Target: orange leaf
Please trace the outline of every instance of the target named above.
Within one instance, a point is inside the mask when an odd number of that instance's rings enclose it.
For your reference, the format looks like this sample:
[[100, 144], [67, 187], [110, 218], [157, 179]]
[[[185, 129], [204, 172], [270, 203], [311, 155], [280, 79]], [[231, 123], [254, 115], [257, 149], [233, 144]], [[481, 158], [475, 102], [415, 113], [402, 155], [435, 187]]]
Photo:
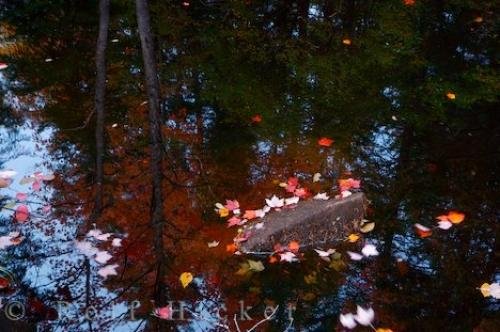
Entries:
[[455, 100], [456, 98], [456, 94], [452, 92], [448, 92], [447, 91], [446, 96], [449, 100]]
[[293, 252], [298, 252], [300, 247], [299, 243], [296, 241], [291, 241], [288, 246], [289, 250]]
[[254, 210], [246, 210], [243, 216], [243, 219], [252, 220], [250, 219], [254, 219], [258, 216], [256, 216], [256, 211]]
[[449, 221], [455, 224], [459, 224], [460, 223], [464, 220], [465, 216], [465, 214], [457, 211], [451, 211], [448, 213], [448, 217]]
[[432, 235], [432, 230], [429, 228], [418, 223], [417, 222], [414, 226], [416, 232], [419, 237], [424, 238], [428, 237]]
[[352, 44], [352, 41], [348, 38], [344, 38], [342, 41], [343, 44], [348, 46]]
[[332, 139], [327, 137], [323, 137], [318, 140], [318, 144], [321, 146], [327, 147], [331, 146], [331, 144], [335, 141]]
[[226, 251], [230, 253], [234, 253], [237, 249], [237, 246], [233, 243], [226, 245]]
[[252, 123], [260, 123], [262, 120], [262, 116], [259, 114], [255, 114], [257, 115], [253, 115], [251, 118]]

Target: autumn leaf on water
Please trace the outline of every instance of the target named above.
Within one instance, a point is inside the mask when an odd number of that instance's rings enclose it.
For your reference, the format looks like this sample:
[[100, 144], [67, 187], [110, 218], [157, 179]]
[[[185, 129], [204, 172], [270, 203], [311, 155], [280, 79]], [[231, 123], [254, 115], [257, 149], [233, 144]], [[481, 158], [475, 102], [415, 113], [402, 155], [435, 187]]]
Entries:
[[193, 279], [193, 275], [189, 272], [184, 272], [180, 275], [179, 279], [183, 287], [185, 288], [191, 283]]
[[17, 172], [13, 170], [9, 170], [10, 169], [6, 170], [1, 170], [0, 173], [0, 178], [6, 179], [10, 179], [17, 175]]
[[1, 236], [0, 237], [0, 249], [2, 250], [7, 248], [7, 247], [20, 244], [24, 239], [24, 237], [20, 236], [20, 232], [12, 232], [7, 235]]
[[456, 211], [451, 211], [447, 212], [449, 213], [445, 215], [441, 215], [435, 218], [440, 221], [438, 227], [442, 228], [443, 229], [447, 229], [451, 227], [452, 226], [448, 223], [457, 224], [462, 223], [465, 218], [465, 214], [461, 212]]
[[491, 284], [487, 283], [483, 283], [479, 289], [484, 297], [490, 297], [490, 296], [496, 299], [500, 299], [500, 284], [498, 283], [493, 283]]
[[262, 120], [262, 116], [260, 114], [256, 114], [252, 116], [251, 119], [252, 123], [255, 123], [256, 124], [261, 122]]
[[334, 141], [333, 139], [326, 137], [322, 137], [318, 140], [318, 144], [321, 146], [326, 147], [330, 147]]
[[117, 275], [118, 274], [116, 269], [120, 266], [117, 264], [111, 264], [113, 265], [108, 265], [99, 269], [98, 272], [98, 274], [104, 278], [106, 278], [109, 276]]
[[226, 203], [224, 207], [230, 211], [232, 211], [238, 209], [239, 209], [240, 206], [238, 201], [236, 200], [226, 200]]
[[19, 222], [23, 223], [24, 222], [28, 219], [30, 214], [29, 211], [28, 207], [25, 205], [20, 205], [16, 208], [15, 215], [15, 219]]
[[347, 241], [351, 243], [354, 243], [361, 237], [357, 234], [353, 233], [351, 234], [347, 237]]
[[294, 195], [301, 198], [305, 198], [309, 196], [309, 191], [305, 188], [299, 188], [294, 191]]
[[284, 200], [283, 198], [279, 198], [275, 195], [274, 195], [270, 198], [272, 199], [265, 199], [267, 205], [272, 208], [279, 208], [284, 206]]
[[223, 218], [223, 217], [227, 217], [229, 214], [229, 210], [226, 208], [222, 208], [218, 210], [219, 216]]
[[218, 241], [211, 241], [213, 242], [208, 242], [207, 244], [208, 248], [214, 248], [218, 246], [220, 242]]
[[450, 100], [455, 100], [456, 98], [456, 94], [450, 91], [446, 93], [446, 97]]
[[378, 256], [379, 254], [379, 253], [375, 246], [371, 244], [366, 244], [362, 249], [361, 251], [363, 255], [367, 257], [374, 256]]
[[26, 193], [18, 192], [16, 195], [16, 199], [21, 202], [24, 201], [26, 201], [28, 196]]
[[318, 249], [314, 249], [315, 252], [321, 257], [328, 257], [334, 253], [336, 252], [336, 250], [331, 248], [325, 251]]
[[233, 253], [236, 251], [237, 251], [237, 246], [233, 243], [226, 245], [226, 252], [228, 252], [232, 254]]
[[171, 319], [173, 311], [172, 310], [170, 306], [167, 306], [163, 307], [155, 308], [153, 312], [153, 316], [155, 316], [161, 319], [162, 319], [166, 320]]
[[265, 268], [262, 262], [260, 261], [251, 260], [247, 260], [247, 261], [249, 268], [250, 271], [259, 272], [263, 271]]
[[286, 206], [298, 204], [298, 203], [300, 199], [300, 197], [296, 196], [289, 198], [285, 198], [285, 204]]
[[403, 0], [403, 3], [407, 6], [411, 6], [415, 5], [415, 2], [417, 1], [413, 0]]
[[313, 176], [313, 183], [318, 182], [321, 180], [322, 175], [319, 173], [315, 173]]
[[414, 223], [415, 230], [418, 236], [422, 238], [424, 238], [428, 237], [432, 235], [432, 230], [429, 228], [425, 226], [418, 223], [416, 223], [415, 225]]
[[254, 210], [246, 210], [243, 216], [243, 219], [251, 220], [257, 218], [256, 211]]
[[374, 320], [375, 314], [373, 309], [369, 307], [370, 308], [365, 309], [362, 307], [358, 305], [357, 307], [357, 311], [355, 317], [354, 317], [359, 324], [365, 326], [370, 326], [373, 320]]
[[293, 262], [297, 261], [297, 257], [294, 253], [290, 252], [286, 252], [284, 253], [280, 253], [280, 261]]
[[106, 251], [98, 251], [95, 258], [96, 262], [100, 263], [101, 264], [105, 264], [113, 257]]
[[350, 46], [352, 43], [351, 39], [347, 38], [344, 38], [342, 41], [343, 44], [347, 46]]
[[296, 253], [299, 251], [300, 247], [300, 246], [299, 242], [295, 241], [291, 241], [288, 245], [288, 249], [293, 252]]
[[234, 216], [227, 220], [227, 227], [230, 227], [240, 225], [242, 222], [243, 221], [239, 218], [235, 216]]
[[339, 186], [341, 192], [344, 191], [352, 189], [359, 189], [360, 187], [361, 180], [356, 180], [352, 178], [347, 178], [349, 179], [342, 179], [338, 180]]

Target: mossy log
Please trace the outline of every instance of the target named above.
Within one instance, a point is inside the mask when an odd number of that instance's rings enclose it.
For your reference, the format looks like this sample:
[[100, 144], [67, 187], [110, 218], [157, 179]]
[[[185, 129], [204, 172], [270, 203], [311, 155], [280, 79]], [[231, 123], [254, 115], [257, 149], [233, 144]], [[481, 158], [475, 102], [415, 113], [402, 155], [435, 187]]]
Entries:
[[[301, 201], [296, 208], [290, 210], [286, 209], [270, 213], [261, 220], [245, 225], [244, 231], [251, 234], [248, 240], [240, 244], [239, 250], [244, 253], [273, 251], [274, 245], [279, 244], [286, 245], [291, 241], [299, 241], [301, 248], [322, 247], [335, 244], [345, 239], [349, 234], [359, 231], [360, 223], [364, 218], [368, 203], [364, 193], [359, 192], [342, 199], [318, 200]], [[259, 229], [254, 226], [259, 222], [263, 222], [264, 227]]]

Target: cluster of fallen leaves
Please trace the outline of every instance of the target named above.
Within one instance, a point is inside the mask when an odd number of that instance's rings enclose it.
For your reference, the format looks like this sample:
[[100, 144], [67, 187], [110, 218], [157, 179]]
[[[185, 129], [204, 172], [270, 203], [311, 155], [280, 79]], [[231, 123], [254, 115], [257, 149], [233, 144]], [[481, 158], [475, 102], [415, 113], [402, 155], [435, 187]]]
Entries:
[[[461, 212], [451, 210], [445, 215], [441, 215], [435, 218], [438, 220], [436, 227], [444, 230], [448, 230], [454, 225], [459, 224], [463, 222], [465, 218], [465, 214]], [[416, 232], [419, 237], [423, 238], [430, 237], [434, 230], [430, 227], [425, 226], [417, 222], [414, 226]]]
[[[240, 203], [236, 200], [227, 199], [224, 204], [219, 202], [215, 204], [215, 212], [222, 218], [227, 218], [227, 227], [241, 226], [245, 225], [248, 221], [265, 217], [265, 215], [272, 211], [279, 211], [296, 208], [300, 200], [310, 198], [317, 200], [327, 200], [331, 197], [325, 192], [320, 192], [313, 196], [307, 188], [300, 186], [298, 177], [291, 177], [285, 182], [279, 183], [279, 186], [285, 190], [285, 197], [274, 195], [265, 199], [265, 204], [261, 209], [245, 210], [240, 209]], [[360, 181], [351, 178], [339, 180], [339, 184], [340, 194], [335, 196], [335, 198], [345, 198], [352, 194], [351, 189], [360, 189]], [[250, 230], [244, 231], [240, 228], [238, 234], [233, 241], [237, 244], [246, 241], [251, 235]], [[265, 227], [264, 221], [253, 224], [253, 229], [258, 230]], [[317, 173], [313, 175], [313, 182], [317, 182], [321, 181], [321, 174]], [[284, 260], [293, 261], [291, 253], [284, 256]], [[209, 247], [214, 247], [218, 245], [217, 240], [215, 243], [209, 244]], [[372, 226], [368, 224], [368, 228]]]
[[88, 232], [83, 240], [75, 240], [75, 246], [79, 252], [103, 266], [98, 270], [98, 274], [105, 279], [109, 276], [117, 275], [118, 264], [111, 264], [105, 265], [113, 256], [106, 250], [98, 250], [97, 245], [103, 242], [110, 241], [112, 247], [116, 248], [122, 246], [122, 238], [117, 237], [111, 238], [115, 235], [111, 233], [104, 233], [98, 229], [93, 229]]
[[[9, 189], [15, 192], [15, 196], [0, 208], [14, 211], [13, 217], [16, 222], [22, 224], [28, 222], [31, 215], [30, 207], [25, 203], [28, 199], [28, 194], [24, 192], [18, 192], [11, 188], [10, 187], [17, 172], [13, 170], [0, 170], [0, 189]], [[51, 181], [56, 177], [52, 174], [44, 174], [41, 172], [36, 172], [30, 175], [24, 177], [19, 182], [19, 184], [24, 185], [31, 184], [31, 189], [33, 192], [37, 192], [41, 190], [43, 182]], [[10, 246], [18, 245], [24, 240], [24, 236], [21, 235], [20, 232], [12, 232], [7, 235], [0, 236], [0, 249], [5, 249]], [[50, 205], [43, 205], [41, 209], [45, 213], [50, 211], [51, 207]]]

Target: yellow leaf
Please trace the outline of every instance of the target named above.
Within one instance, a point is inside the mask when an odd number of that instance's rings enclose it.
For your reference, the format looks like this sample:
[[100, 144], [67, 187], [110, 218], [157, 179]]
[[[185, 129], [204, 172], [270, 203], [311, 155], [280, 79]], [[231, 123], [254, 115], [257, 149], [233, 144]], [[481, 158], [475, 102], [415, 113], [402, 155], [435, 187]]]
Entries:
[[250, 271], [260, 272], [264, 270], [265, 268], [262, 262], [261, 261], [247, 260], [248, 266]]
[[349, 239], [347, 240], [351, 243], [357, 242], [356, 241], [360, 238], [358, 234], [352, 233], [354, 234], [350, 234], [347, 239]]
[[483, 283], [480, 288], [479, 288], [481, 292], [484, 297], [489, 297], [491, 295], [490, 292], [490, 284], [487, 283]]
[[391, 329], [387, 328], [378, 328], [377, 327], [376, 332], [393, 332]]
[[189, 272], [185, 272], [181, 274], [179, 279], [183, 287], [185, 288], [191, 283], [193, 279], [193, 275]]
[[365, 233], [371, 232], [373, 230], [375, 226], [375, 222], [365, 222], [360, 228], [360, 232]]
[[220, 217], [227, 217], [229, 214], [229, 210], [226, 208], [222, 208], [218, 210]]
[[313, 284], [317, 283], [317, 274], [315, 271], [308, 275], [306, 275], [304, 276], [304, 280], [306, 284]]

